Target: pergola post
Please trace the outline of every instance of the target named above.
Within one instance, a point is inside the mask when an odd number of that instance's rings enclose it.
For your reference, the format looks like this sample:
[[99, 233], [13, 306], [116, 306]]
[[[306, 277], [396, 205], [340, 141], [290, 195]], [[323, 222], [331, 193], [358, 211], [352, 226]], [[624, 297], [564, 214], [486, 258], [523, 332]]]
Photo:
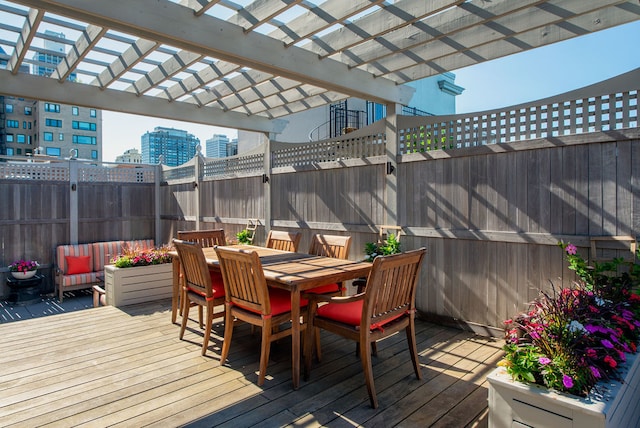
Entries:
[[271, 204], [271, 176], [272, 168], [271, 145], [271, 139], [276, 137], [274, 133], [266, 133], [264, 160], [264, 173], [262, 179], [264, 187], [264, 219], [265, 223], [264, 225], [266, 235], [271, 229], [271, 221], [272, 217]]
[[397, 117], [401, 109], [401, 105], [396, 103], [387, 103], [386, 108], [387, 112], [385, 122], [386, 146], [386, 157], [385, 174], [386, 174], [384, 198], [385, 206], [385, 224], [392, 225], [398, 225], [398, 195], [397, 164], [397, 154], [399, 151], [399, 147], [397, 123]]
[[70, 194], [69, 197], [69, 240], [71, 244], [78, 244], [78, 163], [72, 155], [69, 160], [69, 180], [70, 184], [69, 189]]

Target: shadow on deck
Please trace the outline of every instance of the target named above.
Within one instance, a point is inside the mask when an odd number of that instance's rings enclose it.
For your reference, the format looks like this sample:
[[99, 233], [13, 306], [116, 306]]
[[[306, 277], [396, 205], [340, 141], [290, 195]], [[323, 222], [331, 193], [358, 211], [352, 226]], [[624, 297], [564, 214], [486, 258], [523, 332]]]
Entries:
[[252, 335], [247, 325], [237, 326], [227, 365], [218, 364], [223, 327], [222, 322], [215, 324], [207, 356], [200, 356], [202, 333], [195, 322], [190, 322], [184, 341], [178, 340], [179, 327], [170, 323], [169, 301], [123, 308], [103, 307], [2, 324], [0, 328], [3, 344], [0, 356], [0, 426], [19, 425], [88, 426], [255, 426], [449, 426], [487, 426], [487, 388], [485, 378], [501, 357], [501, 342], [422, 321], [417, 322], [417, 339], [424, 380], [415, 379], [404, 335], [396, 335], [378, 343], [378, 357], [373, 359], [375, 381], [380, 407], [374, 410], [370, 408], [362, 371], [353, 343], [329, 334], [322, 335], [323, 361], [314, 363], [310, 381], [302, 381], [298, 391], [291, 388], [290, 339], [273, 343], [267, 378], [263, 387], [256, 386], [260, 339], [258, 334]]

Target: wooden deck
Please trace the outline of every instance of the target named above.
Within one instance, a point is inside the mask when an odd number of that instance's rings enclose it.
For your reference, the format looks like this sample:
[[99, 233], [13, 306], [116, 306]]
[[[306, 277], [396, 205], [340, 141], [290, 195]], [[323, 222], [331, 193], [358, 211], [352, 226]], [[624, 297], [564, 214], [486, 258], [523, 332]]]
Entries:
[[290, 339], [273, 344], [267, 379], [263, 388], [256, 385], [260, 340], [258, 334], [252, 336], [247, 325], [236, 326], [228, 364], [220, 367], [218, 358], [223, 329], [221, 322], [215, 325], [207, 357], [200, 356], [201, 332], [193, 321], [184, 341], [178, 340], [179, 327], [170, 323], [170, 303], [129, 306], [125, 311], [112, 307], [103, 307], [0, 325], [0, 426], [100, 426], [192, 426], [305, 426], [445, 426], [487, 426], [487, 389], [485, 379], [502, 355], [500, 342], [457, 330], [419, 321], [417, 339], [424, 380], [416, 381], [403, 335], [396, 335], [378, 344], [379, 355], [374, 360], [374, 373], [380, 408], [371, 410], [359, 360], [355, 356], [355, 345], [328, 334], [322, 336], [323, 361], [315, 364], [309, 381], [302, 381], [298, 391], [291, 388]]

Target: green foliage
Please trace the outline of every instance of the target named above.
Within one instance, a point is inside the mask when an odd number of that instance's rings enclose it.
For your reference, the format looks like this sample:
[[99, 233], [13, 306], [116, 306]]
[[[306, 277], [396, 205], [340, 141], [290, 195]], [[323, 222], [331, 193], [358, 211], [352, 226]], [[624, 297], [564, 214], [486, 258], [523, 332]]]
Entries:
[[400, 243], [394, 234], [389, 234], [386, 242], [378, 243], [365, 243], [365, 260], [370, 262], [379, 255], [387, 255], [396, 254], [401, 252]]
[[242, 230], [236, 234], [236, 237], [238, 241], [238, 243], [243, 244], [249, 244], [251, 243], [250, 234], [248, 230], [244, 229]]

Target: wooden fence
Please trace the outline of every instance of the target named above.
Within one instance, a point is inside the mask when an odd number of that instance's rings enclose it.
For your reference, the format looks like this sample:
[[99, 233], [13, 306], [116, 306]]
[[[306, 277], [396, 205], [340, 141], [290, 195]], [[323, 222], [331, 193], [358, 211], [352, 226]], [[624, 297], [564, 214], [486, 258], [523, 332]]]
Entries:
[[[258, 229], [255, 243], [263, 244], [267, 228], [303, 230], [302, 250], [306, 248], [313, 233], [350, 234], [353, 238], [351, 259], [362, 259], [364, 244], [377, 239], [377, 225], [394, 223], [403, 227], [402, 249], [427, 247], [428, 252], [416, 301], [422, 315], [460, 324], [486, 334], [499, 334], [503, 321], [526, 307], [540, 289], [569, 284], [574, 276], [566, 267], [557, 241], [574, 242], [586, 258], [591, 237], [636, 235], [640, 221], [640, 156], [637, 93], [639, 79], [625, 76], [606, 85], [601, 84], [561, 97], [507, 110], [521, 112], [525, 124], [510, 127], [510, 140], [503, 143], [500, 126], [479, 134], [492, 137], [465, 141], [462, 123], [504, 116], [499, 112], [476, 114], [476, 119], [390, 116], [389, 120], [348, 134], [348, 139], [336, 139], [310, 144], [287, 144], [272, 142], [254, 152], [228, 159], [195, 159], [177, 168], [153, 167], [128, 182], [77, 181], [77, 198], [68, 181], [35, 183], [17, 177], [0, 179], [0, 189], [13, 192], [2, 210], [3, 262], [8, 265], [16, 256], [39, 257], [42, 250], [50, 254], [55, 244], [72, 241], [70, 229], [76, 229], [78, 242], [155, 236], [158, 243], [169, 242], [178, 230], [223, 227], [231, 239], [251, 219], [258, 219], [263, 227]], [[562, 119], [545, 126], [549, 133], [524, 140], [542, 122], [530, 114], [538, 110], [544, 118], [550, 109], [539, 106], [582, 106], [589, 114], [562, 113]], [[78, 220], [70, 222], [68, 208], [76, 197]], [[579, 127], [568, 122], [573, 117], [577, 122], [599, 124]], [[446, 135], [444, 146], [432, 143]], [[625, 250], [612, 250], [612, 256]]]

